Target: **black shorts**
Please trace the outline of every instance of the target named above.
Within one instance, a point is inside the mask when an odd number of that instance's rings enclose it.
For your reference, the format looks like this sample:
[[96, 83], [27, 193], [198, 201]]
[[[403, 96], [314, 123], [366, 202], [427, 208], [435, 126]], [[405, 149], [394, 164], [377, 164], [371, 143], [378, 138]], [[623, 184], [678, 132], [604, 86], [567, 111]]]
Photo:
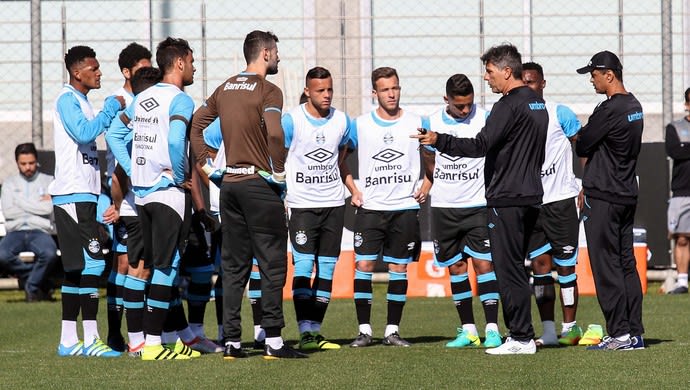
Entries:
[[549, 253], [553, 256], [553, 262], [559, 266], [575, 266], [577, 262], [579, 226], [579, 221], [577, 213], [575, 200], [571, 198], [542, 205], [535, 227], [530, 239], [529, 250], [529, 258], [533, 259], [542, 254]]
[[[169, 193], [170, 201], [164, 203], [155, 201], [137, 205], [137, 212], [142, 231], [144, 249], [142, 258], [146, 264], [150, 264], [157, 269], [162, 269], [170, 267], [179, 267], [180, 258], [175, 255], [183, 252], [187, 226], [183, 223], [189, 217], [191, 206], [188, 195], [181, 191], [177, 193]], [[177, 259], [177, 263], [172, 262]]]
[[436, 261], [439, 266], [447, 267], [469, 257], [475, 259], [491, 261], [491, 256], [486, 207], [460, 208], [441, 208], [433, 207], [430, 209], [431, 215], [431, 227]]
[[340, 253], [344, 222], [344, 217], [345, 205], [339, 207], [317, 208], [294, 208], [290, 210], [289, 227], [289, 232], [291, 244], [294, 251], [305, 254], [313, 254], [317, 257], [333, 257], [337, 259]]
[[209, 254], [209, 247], [206, 238], [206, 232], [198, 216], [193, 216], [190, 221], [184, 252], [181, 261], [183, 272], [188, 272], [187, 270], [196, 268], [213, 269], [213, 260]]
[[96, 212], [97, 204], [90, 202], [78, 202], [54, 206], [54, 215], [64, 272], [84, 270], [85, 262], [84, 254], [88, 253], [89, 257], [95, 260], [104, 260], [102, 249], [104, 244], [99, 233], [99, 225], [96, 219]]
[[407, 264], [417, 259], [421, 245], [420, 232], [417, 209], [393, 211], [375, 211], [360, 208], [356, 210], [354, 238], [355, 261], [361, 261], [366, 260], [374, 262], [382, 251], [384, 262], [399, 264]]
[[[138, 216], [124, 216], [120, 218], [120, 222], [117, 231], [124, 230], [124, 236], [120, 236], [120, 242], [127, 247], [128, 264], [135, 268], [139, 266], [139, 261], [143, 259], [144, 246], [143, 241], [143, 235]], [[151, 268], [152, 264], [150, 260], [148, 262], [144, 260], [144, 268]], [[121, 225], [123, 229], [119, 229]]]

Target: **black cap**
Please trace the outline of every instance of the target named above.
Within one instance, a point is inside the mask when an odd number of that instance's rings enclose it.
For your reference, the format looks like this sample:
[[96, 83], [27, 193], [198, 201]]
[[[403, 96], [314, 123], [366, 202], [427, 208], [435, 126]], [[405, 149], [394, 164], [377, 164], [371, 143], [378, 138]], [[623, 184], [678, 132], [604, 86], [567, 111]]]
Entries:
[[613, 53], [609, 51], [601, 51], [593, 56], [587, 65], [587, 66], [577, 69], [577, 73], [582, 74], [589, 73], [593, 70], [598, 69], [603, 70], [607, 69], [618, 70], [622, 70], [623, 68], [621, 63], [618, 57]]

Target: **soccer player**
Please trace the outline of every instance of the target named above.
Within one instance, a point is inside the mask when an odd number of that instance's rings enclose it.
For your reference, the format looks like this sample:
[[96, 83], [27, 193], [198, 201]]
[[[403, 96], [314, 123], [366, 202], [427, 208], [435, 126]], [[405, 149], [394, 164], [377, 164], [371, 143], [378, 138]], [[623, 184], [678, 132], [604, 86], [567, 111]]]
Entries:
[[295, 358], [306, 358], [306, 355], [289, 347], [281, 338], [281, 330], [284, 326], [282, 295], [287, 269], [287, 233], [283, 200], [285, 189], [285, 157], [284, 136], [280, 121], [283, 102], [282, 92], [279, 88], [265, 79], [266, 75], [277, 74], [279, 60], [277, 44], [278, 39], [273, 33], [255, 30], [246, 35], [243, 49], [247, 66], [245, 70], [222, 83], [195, 114], [191, 132], [192, 149], [204, 172], [211, 176], [217, 170], [207, 161], [208, 149], [203, 138], [203, 131], [215, 118], [220, 117], [227, 166], [225, 171], [220, 197], [223, 240], [222, 248], [225, 360], [247, 357], [247, 353], [241, 349], [241, 317], [240, 312], [243, 292], [248, 281], [253, 257], [257, 259], [261, 275], [262, 305], [263, 309], [262, 324], [266, 336], [264, 354], [264, 359]]
[[627, 350], [644, 348], [642, 316], [642, 290], [633, 250], [633, 226], [638, 194], [638, 185], [635, 173], [637, 158], [640, 151], [644, 117], [641, 105], [634, 95], [626, 90], [623, 83], [623, 68], [617, 56], [608, 50], [594, 54], [587, 66], [577, 69], [578, 74], [589, 74], [596, 93], [606, 95], [607, 99], [597, 106], [580, 132], [576, 144], [576, 151], [578, 156], [587, 158], [582, 179], [584, 198], [582, 211], [590, 261], [598, 300], [605, 318], [608, 335], [598, 344], [586, 348], [590, 350]]
[[494, 105], [484, 127], [475, 138], [457, 138], [449, 134], [438, 134], [432, 130], [412, 137], [420, 139], [421, 144], [434, 146], [439, 152], [452, 156], [473, 157], [486, 156], [484, 174], [488, 212], [488, 223], [492, 258], [497, 279], [505, 322], [510, 332], [509, 336], [500, 347], [486, 349], [486, 353], [495, 355], [514, 354], [532, 354], [536, 352], [531, 316], [531, 291], [527, 276], [524, 271], [524, 260], [527, 255], [527, 244], [538, 216], [543, 193], [540, 175], [543, 162], [548, 122], [545, 102], [521, 81], [522, 65], [521, 56], [516, 47], [510, 44], [503, 44], [491, 48], [482, 55], [481, 59], [485, 66], [484, 78], [493, 92], [504, 95]]
[[[461, 322], [456, 338], [445, 345], [450, 348], [477, 346], [481, 344], [475, 324], [472, 306], [472, 293], [468, 273], [468, 263], [470, 259], [477, 276], [477, 287], [484, 311], [486, 322], [484, 346], [490, 348], [498, 347], [502, 342], [498, 329], [498, 287], [491, 259], [489, 234], [486, 221], [487, 217], [484, 181], [481, 174], [484, 170], [484, 158], [460, 158], [446, 155], [425, 147], [423, 155], [425, 163], [426, 176], [433, 184], [430, 192], [432, 232], [436, 264], [449, 269], [452, 297]], [[429, 117], [429, 127], [439, 133], [451, 134], [457, 137], [474, 137], [484, 126], [488, 112], [474, 104], [474, 91], [471, 81], [463, 74], [456, 74], [447, 79], [445, 99], [446, 105]]]
[[668, 228], [670, 238], [674, 240], [673, 256], [678, 274], [675, 288], [667, 293], [672, 294], [688, 294], [688, 265], [690, 261], [690, 212], [690, 164], [690, 87], [684, 92], [685, 109], [688, 114], [683, 118], [667, 125], [665, 141], [667, 155], [673, 159], [672, 182], [671, 181], [672, 196], [669, 201], [668, 212]]
[[398, 74], [394, 68], [380, 67], [372, 72], [372, 93], [380, 105], [373, 111], [356, 118], [353, 123], [351, 142], [358, 152], [359, 178], [363, 190], [353, 190], [352, 204], [358, 207], [355, 215], [354, 244], [356, 266], [354, 284], [355, 305], [359, 327], [359, 334], [349, 346], [354, 347], [364, 347], [373, 344], [371, 323], [372, 297], [372, 278], [376, 259], [380, 251], [388, 267], [389, 277], [387, 300], [387, 324], [384, 332], [383, 345], [408, 347], [412, 344], [400, 336], [399, 329], [407, 292], [407, 264], [413, 261], [420, 248], [420, 234], [418, 217], [419, 205], [425, 201], [431, 184], [426, 178], [422, 187], [416, 188], [421, 172], [421, 158], [417, 143], [411, 141], [409, 137], [417, 128], [428, 127], [422, 117], [401, 108], [399, 104], [401, 92]]
[[[114, 258], [108, 280], [106, 292], [107, 300], [108, 326], [107, 344], [116, 351], [124, 352], [126, 347], [124, 339], [120, 332], [123, 309], [123, 302], [124, 286], [129, 266], [127, 254], [126, 238], [127, 232], [124, 222], [118, 221], [115, 225], [112, 233]], [[131, 84], [131, 78], [141, 67], [151, 67], [151, 52], [143, 46], [133, 42], [121, 51], [118, 58], [118, 64], [124, 79], [124, 84], [112, 94], [124, 97], [126, 106], [130, 105], [134, 96]], [[114, 156], [108, 147], [106, 156], [107, 164], [107, 177], [112, 178], [116, 163]], [[125, 202], [118, 212], [118, 216], [137, 216], [132, 204]]]
[[[575, 272], [575, 266], [577, 262], [579, 225], [576, 203], [576, 199], [580, 190], [573, 171], [572, 145], [581, 126], [574, 112], [565, 105], [547, 102], [546, 107], [549, 117], [549, 122], [544, 161], [541, 172], [542, 185], [544, 190], [543, 203], [529, 246], [529, 253], [533, 274], [533, 288], [542, 323], [543, 333], [536, 341], [537, 346], [566, 345], [576, 345], [582, 336], [582, 329], [576, 324], [576, 315], [578, 299], [577, 276]], [[533, 62], [523, 63], [522, 81], [542, 98], [546, 82], [541, 65]], [[554, 281], [551, 273], [554, 262], [556, 266], [560, 291], [560, 297], [563, 319], [560, 335], [556, 336], [554, 311], [555, 295]]]
[[[64, 274], [62, 288], [62, 325], [60, 341], [57, 352], [59, 356], [73, 356], [78, 355], [108, 357], [120, 357], [120, 352], [114, 351], [101, 340], [97, 329], [98, 297], [98, 287], [99, 279], [105, 268], [105, 264], [96, 219], [96, 204], [100, 189], [99, 160], [95, 140], [107, 127], [120, 109], [124, 107], [125, 102], [123, 96], [111, 96], [106, 99], [102, 110], [97, 116], [86, 96], [90, 90], [100, 88], [102, 72], [94, 50], [86, 46], [74, 46], [67, 51], [64, 60], [69, 76], [69, 83], [64, 86], [55, 103], [54, 114], [55, 176], [48, 189], [52, 197], [59, 244], [61, 249]], [[82, 315], [83, 333], [83, 342], [79, 340], [77, 332], [77, 319], [80, 311]]]
[[[143, 360], [159, 360], [188, 359], [192, 356], [199, 356], [188, 347], [198, 341], [187, 324], [183, 309], [176, 294], [181, 244], [186, 237], [184, 222], [191, 207], [185, 191], [189, 186], [187, 171], [187, 143], [186, 132], [194, 107], [192, 99], [182, 91], [183, 87], [193, 83], [194, 67], [192, 50], [186, 40], [167, 37], [157, 46], [156, 61], [163, 74], [162, 81], [137, 95], [134, 102], [113, 124], [116, 139], [110, 145], [119, 163], [130, 177], [144, 240], [144, 259], [152, 261], [153, 271], [144, 314], [145, 345], [141, 356]], [[166, 331], [176, 330], [183, 342], [173, 346], [174, 351], [163, 346], [161, 340], [164, 327]], [[131, 158], [127, 153], [123, 137], [118, 135], [129, 133], [124, 128], [130, 120], [134, 131]]]
[[[318, 350], [339, 349], [340, 345], [328, 341], [319, 333], [331, 296], [334, 269], [339, 256], [344, 222], [345, 194], [340, 168], [346, 156], [346, 149], [350, 136], [350, 119], [345, 113], [332, 107], [333, 83], [330, 72], [321, 66], [308, 70], [304, 92], [308, 100], [282, 116], [282, 126], [285, 133], [285, 146], [288, 150], [286, 165], [286, 179], [289, 190], [285, 199], [290, 210], [289, 231], [294, 267], [294, 277], [292, 282], [293, 298], [300, 336], [299, 348], [303, 350]], [[312, 283], [312, 272], [315, 276]]]

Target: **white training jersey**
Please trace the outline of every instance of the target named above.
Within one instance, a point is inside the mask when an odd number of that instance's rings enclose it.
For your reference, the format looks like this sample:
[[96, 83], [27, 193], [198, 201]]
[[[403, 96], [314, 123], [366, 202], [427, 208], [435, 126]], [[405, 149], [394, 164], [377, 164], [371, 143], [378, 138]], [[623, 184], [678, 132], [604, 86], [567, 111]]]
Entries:
[[546, 102], [547, 111], [549, 116], [549, 124], [546, 143], [545, 158], [541, 174], [542, 184], [544, 192], [543, 199], [543, 204], [549, 203], [574, 197], [578, 195], [580, 190], [573, 171], [573, 156], [571, 142], [569, 138], [577, 134], [580, 128], [580, 122], [572, 111], [565, 106], [554, 103]]
[[[455, 208], [480, 207], [486, 205], [484, 175], [484, 158], [474, 158], [451, 156], [436, 151], [435, 164], [433, 175], [433, 185], [430, 192], [430, 207]], [[438, 133], [443, 133], [462, 138], [474, 138], [485, 125], [487, 112], [475, 104], [467, 117], [461, 120], [456, 119], [447, 114], [445, 107], [431, 115], [429, 119], [431, 129]]]
[[[120, 216], [137, 216], [134, 193], [130, 187], [123, 199], [119, 212]], [[107, 177], [112, 177], [114, 171], [117, 165], [117, 161], [106, 142], [106, 147]], [[134, 96], [123, 87], [121, 87], [112, 93], [113, 96], [123, 96], [125, 103], [125, 107], [129, 107], [133, 100]]]
[[74, 94], [86, 119], [91, 120], [96, 116], [90, 103], [84, 96], [69, 85], [65, 85], [56, 100], [53, 115], [54, 135], [55, 159], [55, 169], [54, 180], [49, 186], [49, 192], [51, 196], [84, 193], [99, 195], [101, 191], [100, 170], [97, 147], [95, 140], [84, 144], [79, 144], [70, 137], [64, 126], [57, 107], [60, 97], [66, 94]]
[[169, 122], [170, 117], [169, 109], [174, 98], [179, 94], [184, 93], [174, 85], [160, 83], [154, 88], [150, 88], [140, 93], [137, 97], [137, 103], [134, 109], [134, 116], [131, 121], [134, 125], [134, 133], [132, 149], [132, 157], [131, 179], [133, 187], [152, 187], [161, 181], [162, 177], [167, 177], [170, 182], [174, 182], [171, 159], [168, 148]]
[[340, 173], [338, 161], [340, 148], [346, 145], [349, 140], [349, 119], [345, 113], [332, 107], [329, 114], [326, 118], [315, 118], [306, 111], [305, 103], [289, 111], [283, 118], [283, 128], [285, 132], [285, 146], [289, 149], [285, 163], [287, 190], [286, 200], [289, 208], [315, 208], [336, 207], [344, 205], [345, 189]]
[[417, 129], [423, 126], [421, 117], [405, 110], [400, 118], [391, 121], [380, 119], [375, 111], [362, 115], [355, 120], [354, 142], [358, 150], [359, 178], [359, 186], [363, 196], [363, 208], [371, 210], [386, 211], [412, 209], [418, 209], [419, 205], [413, 196], [420, 176], [421, 165], [419, 148], [419, 142], [409, 136], [418, 134]]

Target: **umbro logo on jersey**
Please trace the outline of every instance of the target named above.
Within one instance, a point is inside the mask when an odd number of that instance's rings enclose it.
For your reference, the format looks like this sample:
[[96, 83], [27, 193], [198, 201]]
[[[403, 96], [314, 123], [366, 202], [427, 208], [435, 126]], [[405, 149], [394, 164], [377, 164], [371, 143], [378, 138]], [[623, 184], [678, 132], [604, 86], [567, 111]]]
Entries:
[[441, 153], [440, 156], [450, 161], [455, 162], [461, 159], [463, 157], [459, 156], [450, 156], [443, 153]]
[[384, 150], [378, 153], [371, 157], [375, 160], [387, 163], [390, 163], [402, 157], [404, 154], [400, 152], [396, 151], [392, 149], [384, 149]]
[[142, 108], [147, 112], [149, 112], [154, 109], [158, 107], [159, 107], [159, 103], [152, 97], [149, 98], [144, 100], [140, 102], [139, 101], [139, 106]]
[[317, 162], [322, 163], [326, 161], [332, 157], [333, 153], [329, 151], [322, 148], [319, 148], [304, 155], [307, 157]]

